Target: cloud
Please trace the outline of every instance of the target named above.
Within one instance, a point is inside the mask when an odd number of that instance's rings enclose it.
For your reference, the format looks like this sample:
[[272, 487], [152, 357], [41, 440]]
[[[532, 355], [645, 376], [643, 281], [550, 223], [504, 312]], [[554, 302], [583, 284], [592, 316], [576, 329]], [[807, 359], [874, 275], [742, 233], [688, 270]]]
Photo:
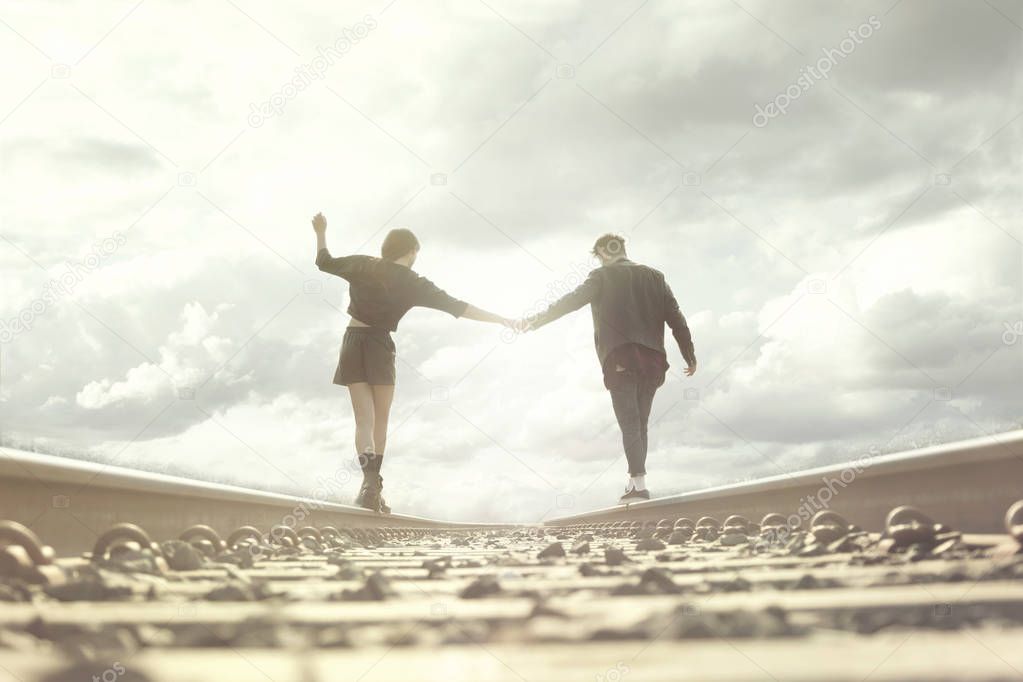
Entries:
[[115, 380], [104, 378], [89, 382], [76, 394], [76, 403], [83, 408], [93, 410], [114, 406], [124, 402], [139, 402], [148, 404], [159, 398], [167, 399], [182, 391], [192, 391], [228, 358], [233, 345], [229, 339], [211, 334], [222, 310], [230, 309], [230, 305], [222, 304], [212, 313], [208, 313], [198, 301], [186, 304], [181, 314], [182, 328], [170, 334], [165, 344], [158, 348], [160, 363], [145, 362], [129, 369], [123, 379]]

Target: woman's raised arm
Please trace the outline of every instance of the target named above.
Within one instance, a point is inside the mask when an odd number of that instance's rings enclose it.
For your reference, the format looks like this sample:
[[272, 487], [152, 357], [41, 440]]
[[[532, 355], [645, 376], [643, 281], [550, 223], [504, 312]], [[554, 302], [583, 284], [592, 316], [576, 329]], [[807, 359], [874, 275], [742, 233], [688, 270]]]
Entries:
[[317, 254], [321, 250], [326, 248], [325, 231], [326, 233], [327, 222], [325, 216], [321, 213], [317, 213], [313, 218], [311, 222], [315, 233], [317, 242]]

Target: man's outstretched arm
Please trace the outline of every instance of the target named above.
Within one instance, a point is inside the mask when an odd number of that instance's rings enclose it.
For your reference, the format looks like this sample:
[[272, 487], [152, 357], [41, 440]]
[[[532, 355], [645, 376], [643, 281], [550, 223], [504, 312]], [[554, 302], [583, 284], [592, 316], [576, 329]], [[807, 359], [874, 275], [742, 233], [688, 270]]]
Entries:
[[670, 328], [682, 355], [687, 364], [686, 376], [691, 376], [695, 373], [697, 364], [694, 346], [690, 330], [670, 287], [665, 282], [665, 316], [666, 322]]
[[596, 298], [599, 287], [595, 274], [593, 271], [581, 285], [552, 304], [544, 311], [534, 316], [527, 317], [520, 321], [520, 326], [526, 329], [535, 329], [554, 321], [565, 315], [593, 302]]

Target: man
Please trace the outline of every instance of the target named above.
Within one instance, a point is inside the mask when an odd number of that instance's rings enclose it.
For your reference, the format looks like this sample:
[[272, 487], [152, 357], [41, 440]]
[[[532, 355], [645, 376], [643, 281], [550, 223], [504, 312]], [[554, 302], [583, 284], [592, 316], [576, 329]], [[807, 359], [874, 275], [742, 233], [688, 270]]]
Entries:
[[593, 253], [601, 263], [578, 288], [563, 297], [537, 316], [521, 323], [523, 328], [536, 329], [590, 303], [593, 320], [596, 351], [603, 370], [605, 387], [610, 391], [614, 411], [621, 430], [629, 471], [629, 481], [620, 503], [651, 499], [645, 483], [648, 421], [655, 392], [663, 384], [668, 366], [664, 344], [664, 324], [669, 326], [687, 364], [686, 376], [695, 374], [697, 363], [690, 331], [675, 298], [662, 273], [652, 268], [634, 262], [627, 257], [624, 238], [615, 234], [605, 234], [595, 241]]

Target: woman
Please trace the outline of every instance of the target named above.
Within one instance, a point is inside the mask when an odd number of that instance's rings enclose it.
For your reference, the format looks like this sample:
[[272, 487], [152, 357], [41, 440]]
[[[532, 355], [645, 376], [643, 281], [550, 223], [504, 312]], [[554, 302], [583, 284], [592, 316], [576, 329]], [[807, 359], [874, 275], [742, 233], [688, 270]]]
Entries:
[[361, 255], [332, 258], [326, 246], [325, 234], [327, 222], [321, 212], [311, 220], [317, 239], [316, 264], [320, 270], [346, 279], [350, 285], [350, 304], [347, 312], [352, 317], [343, 339], [333, 383], [348, 387], [356, 422], [355, 445], [363, 475], [363, 482], [355, 502], [358, 506], [385, 513], [391, 511], [382, 498], [381, 464], [386, 444], [388, 419], [394, 393], [396, 348], [390, 333], [395, 331], [399, 321], [410, 308], [419, 306], [437, 309], [456, 317], [511, 326], [511, 321], [454, 298], [412, 270], [420, 245], [414, 234], [406, 229], [391, 230], [381, 246], [381, 258]]

